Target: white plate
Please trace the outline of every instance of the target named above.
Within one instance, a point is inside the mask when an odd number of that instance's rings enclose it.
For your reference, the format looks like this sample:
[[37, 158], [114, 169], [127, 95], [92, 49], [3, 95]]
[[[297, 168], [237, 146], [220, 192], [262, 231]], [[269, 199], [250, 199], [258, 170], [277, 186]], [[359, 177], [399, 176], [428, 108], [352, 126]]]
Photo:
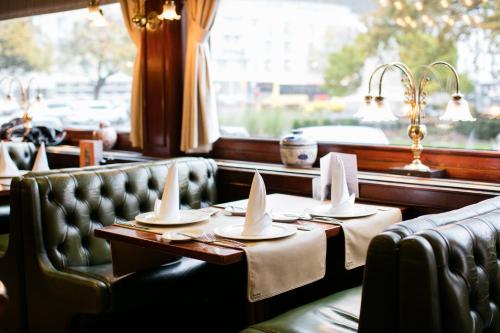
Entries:
[[244, 208], [232, 206], [229, 206], [225, 208], [225, 212], [233, 216], [245, 216], [246, 214], [246, 209]]
[[272, 223], [272, 227], [268, 233], [261, 235], [250, 236], [246, 236], [242, 235], [244, 224], [238, 224], [222, 227], [216, 228], [214, 231], [215, 235], [222, 237], [231, 239], [244, 240], [264, 240], [281, 238], [290, 236], [296, 233], [297, 229], [295, 225], [284, 224], [280, 223]]
[[272, 213], [272, 220], [276, 222], [289, 223], [297, 221], [300, 217], [298, 214], [290, 213]]
[[194, 210], [180, 210], [180, 218], [177, 220], [164, 221], [156, 219], [154, 212], [150, 212], [137, 215], [135, 218], [136, 221], [143, 224], [152, 225], [158, 225], [165, 226], [176, 225], [189, 224], [201, 222], [209, 220], [210, 214], [206, 212]]
[[363, 217], [373, 215], [377, 213], [377, 208], [373, 207], [361, 205], [354, 205], [353, 211], [347, 212], [343, 212], [335, 213], [327, 212], [331, 206], [327, 203], [326, 205], [318, 206], [312, 209], [309, 213], [312, 217], [318, 216], [322, 217], [341, 218], [348, 218]]

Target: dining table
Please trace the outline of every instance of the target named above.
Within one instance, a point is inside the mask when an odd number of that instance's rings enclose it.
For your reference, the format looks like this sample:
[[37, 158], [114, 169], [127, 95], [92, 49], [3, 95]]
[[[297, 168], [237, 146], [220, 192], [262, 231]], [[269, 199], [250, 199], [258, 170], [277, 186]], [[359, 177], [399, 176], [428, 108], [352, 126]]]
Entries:
[[[188, 257], [220, 265], [228, 265], [237, 263], [245, 260], [245, 252], [240, 248], [232, 248], [193, 241], [185, 242], [167, 242], [162, 239], [162, 233], [168, 231], [168, 227], [161, 231], [149, 231], [148, 227], [130, 223], [119, 223], [94, 230], [95, 236], [109, 241], [111, 246], [113, 267], [113, 275], [118, 276], [158, 266], [172, 261], [181, 256]], [[276, 212], [291, 211], [301, 215], [313, 206], [318, 204], [317, 200], [310, 198], [293, 195], [275, 193], [267, 196], [268, 210]], [[337, 237], [341, 232], [341, 224], [334, 221], [327, 221], [298, 219], [292, 223], [300, 229], [319, 228], [323, 229], [327, 238]], [[213, 205], [214, 210], [218, 210], [217, 214], [224, 214], [227, 207], [238, 207], [246, 204], [246, 199], [237, 201]], [[384, 205], [372, 205], [381, 209], [386, 209], [391, 207]]]
[[[132, 273], [156, 267], [174, 261], [183, 256], [192, 258], [218, 265], [233, 265], [240, 268], [248, 264], [246, 250], [238, 247], [228, 247], [194, 241], [178, 242], [166, 241], [162, 240], [162, 234], [171, 228], [157, 228], [146, 225], [141, 225], [134, 221], [128, 222], [121, 222], [95, 230], [94, 232], [97, 237], [105, 239], [110, 243], [112, 256], [113, 274], [116, 278]], [[267, 209], [270, 213], [289, 212], [300, 215], [300, 218], [290, 223], [296, 226], [300, 232], [309, 232], [306, 230], [321, 228], [325, 233], [327, 244], [326, 250], [332, 252], [333, 256], [342, 262], [344, 260], [335, 254], [344, 252], [336, 246], [340, 243], [343, 232], [341, 220], [321, 221], [316, 219], [306, 218], [308, 210], [322, 202], [318, 200], [300, 196], [274, 193], [266, 196]], [[302, 297], [292, 302], [288, 298], [285, 302], [279, 295], [256, 302], [246, 301], [244, 305], [244, 323], [243, 327], [258, 322], [287, 309], [284, 304], [294, 304], [293, 302], [301, 302]], [[245, 208], [248, 200], [240, 200], [231, 202], [219, 204], [203, 209], [209, 209], [216, 214], [227, 214], [228, 208]], [[404, 212], [404, 208], [377, 204], [369, 204], [383, 214], [389, 209], [397, 208]], [[171, 230], [178, 230], [179, 226], [174, 226]], [[238, 295], [247, 291], [237, 291]], [[329, 269], [336, 270], [335, 265]], [[330, 279], [324, 283], [329, 285]]]

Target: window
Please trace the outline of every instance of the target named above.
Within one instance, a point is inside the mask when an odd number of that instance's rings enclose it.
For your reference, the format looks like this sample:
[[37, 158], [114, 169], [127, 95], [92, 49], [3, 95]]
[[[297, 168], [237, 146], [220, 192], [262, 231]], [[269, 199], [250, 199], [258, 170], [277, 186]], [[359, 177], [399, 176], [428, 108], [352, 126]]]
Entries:
[[[31, 85], [30, 94], [32, 103], [38, 88], [43, 95], [43, 103], [30, 107], [34, 124], [41, 123], [53, 126], [71, 128], [94, 129], [98, 127], [100, 121], [104, 121], [120, 130], [129, 130], [132, 70], [135, 53], [135, 48], [129, 37], [123, 21], [119, 4], [101, 6], [108, 24], [104, 27], [92, 27], [89, 23], [86, 9], [0, 21], [0, 77], [15, 76], [26, 86], [31, 78], [35, 78]], [[22, 115], [22, 111], [15, 107], [7, 108], [4, 102], [0, 107], [0, 124]], [[6, 78], [0, 85], [1, 98], [10, 91], [19, 102], [20, 90], [16, 83], [10, 84]]]
[[[355, 117], [366, 94], [370, 73], [380, 64], [395, 61], [405, 62], [419, 76], [422, 72], [422, 66], [437, 60], [445, 60], [456, 67], [460, 75], [462, 91], [478, 121], [449, 123], [440, 120], [453, 89], [452, 74], [438, 68], [429, 87], [423, 123], [428, 127], [423, 146], [473, 149], [500, 150], [500, 81], [498, 77], [500, 66], [495, 57], [499, 50], [495, 15], [498, 11], [498, 2], [492, 1], [475, 2], [469, 8], [462, 2], [425, 2], [420, 11], [412, 1], [401, 1], [402, 9], [394, 5], [394, 1], [288, 0], [222, 0], [211, 35], [214, 80], [221, 89], [217, 90], [217, 104], [222, 134], [228, 136], [278, 138], [295, 128], [304, 128], [308, 134], [324, 141], [347, 143], [409, 145], [410, 141], [406, 133], [409, 122], [403, 111], [404, 92], [400, 73], [391, 70], [384, 79], [383, 94], [399, 120], [385, 123], [364, 122]], [[219, 60], [229, 56], [224, 36], [229, 31], [238, 37], [237, 44], [241, 51], [238, 55], [245, 61], [246, 67], [222, 66]], [[376, 91], [375, 83], [371, 91]]]

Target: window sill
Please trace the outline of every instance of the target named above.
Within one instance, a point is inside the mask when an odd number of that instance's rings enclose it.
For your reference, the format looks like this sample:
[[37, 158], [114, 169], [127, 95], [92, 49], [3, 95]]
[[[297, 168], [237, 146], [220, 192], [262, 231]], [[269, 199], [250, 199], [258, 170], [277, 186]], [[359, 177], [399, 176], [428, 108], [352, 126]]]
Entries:
[[[447, 170], [447, 178], [452, 179], [478, 181], [498, 183], [500, 179], [500, 152], [434, 148], [426, 148], [422, 155], [422, 161], [433, 168]], [[409, 147], [367, 145], [319, 143], [318, 148], [318, 156], [322, 156], [330, 152], [337, 152], [357, 155], [358, 167], [360, 171], [386, 173], [390, 168], [402, 166], [410, 162], [412, 154]], [[214, 149], [208, 156], [217, 159], [280, 164], [279, 141], [275, 139], [221, 138], [214, 145]]]

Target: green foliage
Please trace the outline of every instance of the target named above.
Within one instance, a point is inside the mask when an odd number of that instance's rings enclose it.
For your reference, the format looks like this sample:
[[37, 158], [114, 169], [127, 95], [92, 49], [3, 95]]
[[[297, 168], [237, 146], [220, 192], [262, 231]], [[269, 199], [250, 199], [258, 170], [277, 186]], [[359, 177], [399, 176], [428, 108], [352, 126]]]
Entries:
[[18, 19], [0, 22], [0, 70], [5, 71], [11, 75], [16, 75], [33, 71], [47, 71], [50, 65], [51, 55], [51, 45], [48, 41], [44, 41], [34, 27], [29, 18]]
[[500, 132], [500, 120], [494, 120], [481, 118], [477, 118], [476, 122], [460, 122], [456, 123], [454, 127], [457, 132], [465, 135], [469, 135], [473, 131], [476, 138], [480, 140], [491, 140], [495, 139]]
[[362, 46], [364, 35], [359, 35], [354, 44], [349, 44], [343, 47], [339, 52], [333, 53], [329, 56], [329, 62], [324, 74], [325, 84], [325, 89], [331, 94], [335, 96], [344, 96], [351, 93], [360, 86], [362, 78], [362, 69], [368, 54]]
[[[488, 52], [494, 55], [500, 50], [500, 45], [498, 41], [500, 26], [498, 19], [500, 7], [500, 1], [477, 2], [472, 6], [453, 6], [453, 10], [443, 8], [438, 1], [424, 1], [424, 12], [418, 12], [414, 6], [404, 5], [402, 10], [398, 10], [392, 5], [370, 14], [367, 23], [367, 32], [361, 34], [351, 43], [346, 45], [339, 51], [331, 54], [324, 73], [325, 87], [329, 93], [335, 96], [345, 96], [353, 93], [358, 89], [361, 82], [361, 73], [366, 59], [370, 57], [381, 57], [389, 51], [394, 51], [399, 55], [399, 59], [394, 59], [405, 63], [414, 71], [417, 78], [422, 74], [425, 65], [437, 60], [443, 60], [456, 66], [457, 58], [457, 41], [463, 37], [471, 34], [477, 28], [462, 24], [447, 24], [443, 19], [443, 15], [447, 15], [455, 22], [462, 22], [465, 15], [473, 14], [483, 22], [479, 25], [489, 45]], [[433, 81], [427, 87], [428, 93], [436, 90], [444, 81], [445, 76], [435, 76]], [[466, 93], [472, 91], [472, 85], [466, 74], [461, 74], [462, 91]], [[423, 15], [433, 21], [433, 26], [428, 26], [422, 22]], [[437, 67], [435, 73], [446, 73]], [[402, 26], [396, 25], [397, 19]], [[445, 77], [449, 77], [448, 71]]]
[[348, 126], [356, 126], [360, 124], [359, 120], [354, 118], [342, 119], [331, 119], [327, 117], [320, 117], [322, 118], [314, 117], [310, 117], [306, 118], [302, 117], [294, 120], [292, 127], [295, 128], [299, 128], [317, 126], [343, 125]]
[[62, 53], [64, 55], [60, 62], [68, 67], [76, 65], [80, 66], [83, 71], [89, 74], [94, 84], [94, 98], [98, 100], [100, 91], [105, 84], [108, 78], [120, 72], [131, 72], [133, 62], [135, 53], [135, 48], [127, 33], [123, 23], [112, 20], [108, 18], [109, 25], [104, 28], [94, 28], [90, 26], [87, 20], [75, 22], [72, 31], [68, 34], [69, 38], [62, 44]]
[[442, 40], [419, 30], [409, 30], [395, 36], [399, 49], [399, 54], [400, 60], [414, 70], [417, 77], [423, 74], [426, 69], [424, 66], [438, 60], [446, 61], [455, 67], [457, 60], [456, 42], [453, 40]]

